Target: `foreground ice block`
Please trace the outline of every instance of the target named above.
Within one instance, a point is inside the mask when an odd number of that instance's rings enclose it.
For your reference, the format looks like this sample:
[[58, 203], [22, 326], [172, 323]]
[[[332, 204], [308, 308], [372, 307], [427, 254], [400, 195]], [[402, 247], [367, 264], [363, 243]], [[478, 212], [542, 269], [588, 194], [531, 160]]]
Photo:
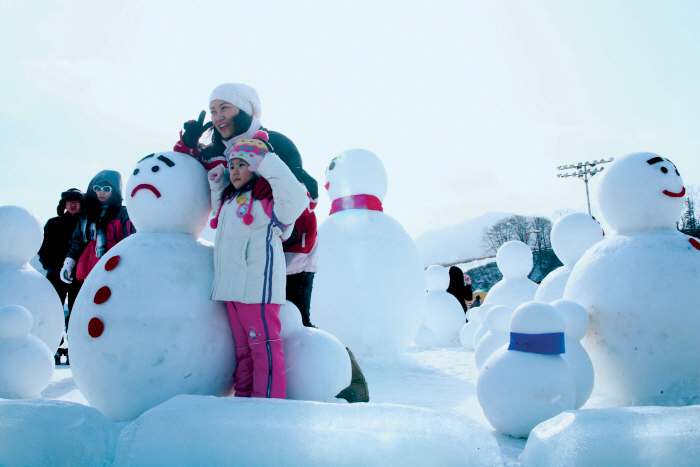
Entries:
[[124, 428], [118, 442], [114, 466], [167, 465], [171, 467], [199, 465], [251, 465], [324, 466], [334, 465], [379, 466], [395, 465], [408, 466], [478, 466], [502, 464], [498, 445], [490, 432], [476, 422], [449, 414], [415, 407], [379, 404], [331, 404], [303, 401], [223, 398], [182, 395], [148, 411]]
[[57, 467], [94, 466], [94, 467], [111, 465], [119, 425], [111, 422], [94, 408], [67, 402], [43, 400], [0, 400], [0, 466], [48, 466]]
[[639, 466], [646, 465], [683, 467], [696, 466], [700, 463], [700, 405], [676, 408], [656, 407], [634, 407], [584, 410], [572, 412], [565, 412], [540, 424], [533, 429], [520, 459], [523, 467], [570, 466], [584, 467], [591, 466]]

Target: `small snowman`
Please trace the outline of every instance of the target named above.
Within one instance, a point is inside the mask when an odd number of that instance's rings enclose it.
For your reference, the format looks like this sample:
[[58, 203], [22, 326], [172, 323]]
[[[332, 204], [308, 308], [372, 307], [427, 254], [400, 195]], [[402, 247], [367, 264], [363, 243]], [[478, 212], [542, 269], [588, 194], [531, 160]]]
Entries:
[[29, 310], [33, 318], [31, 333], [40, 339], [54, 352], [58, 347], [64, 330], [64, 317], [63, 306], [53, 286], [47, 279], [28, 264], [29, 260], [36, 254], [42, 242], [43, 236], [42, 229], [36, 218], [23, 208], [18, 206], [0, 206], [0, 266], [0, 306], [9, 305], [20, 305]]
[[588, 328], [588, 316], [586, 310], [580, 305], [571, 301], [560, 299], [550, 304], [561, 314], [565, 322], [565, 341], [566, 353], [562, 355], [569, 364], [576, 383], [576, 409], [582, 407], [590, 397], [594, 382], [594, 372], [592, 363], [590, 358], [580, 341], [585, 335]]
[[455, 344], [458, 340], [460, 331], [465, 321], [465, 315], [461, 306], [454, 296], [446, 292], [449, 284], [449, 276], [447, 268], [439, 265], [432, 265], [426, 269], [426, 277], [427, 291], [425, 299], [425, 310], [423, 325], [418, 329], [417, 344], [424, 346], [446, 346]]
[[571, 213], [557, 220], [551, 230], [551, 241], [553, 249], [556, 255], [564, 265], [552, 271], [544, 278], [539, 286], [535, 295], [535, 301], [549, 303], [562, 298], [567, 281], [575, 264], [589, 247], [603, 239], [603, 231], [599, 223], [590, 216], [584, 213]]
[[485, 329], [487, 330], [477, 345], [474, 354], [477, 369], [481, 369], [488, 358], [496, 351], [509, 343], [509, 331], [510, 323], [513, 313], [513, 309], [500, 305], [495, 305], [489, 311], [485, 320]]
[[336, 337], [329, 333], [320, 329], [302, 326], [283, 337], [287, 398], [297, 400], [310, 400], [322, 402], [337, 401], [336, 396], [350, 384], [352, 376], [351, 362], [345, 347]]
[[468, 350], [474, 350], [486, 331], [484, 324], [485, 319], [493, 305], [482, 305], [475, 308], [471, 308], [468, 313], [468, 322], [463, 325], [460, 331], [460, 343]]
[[569, 366], [562, 356], [565, 352], [564, 321], [555, 308], [547, 304], [536, 302], [528, 302], [518, 307], [513, 314], [510, 326], [510, 344], [496, 352], [488, 359], [479, 374], [477, 385], [477, 397], [487, 419], [497, 431], [515, 437], [526, 437], [537, 424], [575, 406], [576, 396], [576, 386]]
[[49, 383], [54, 370], [53, 354], [44, 342], [30, 333], [33, 325], [33, 318], [31, 314], [25, 307], [17, 305], [9, 305], [0, 308], [0, 354], [4, 361], [0, 367], [0, 398], [15, 399], [37, 398]]
[[112, 419], [129, 421], [146, 410], [178, 394], [220, 395], [228, 392], [235, 366], [234, 343], [223, 303], [210, 300], [214, 266], [212, 247], [195, 239], [206, 223], [210, 207], [210, 195], [205, 170], [194, 158], [184, 154], [168, 152], [148, 155], [138, 162], [126, 186], [126, 205], [137, 232], [119, 243], [100, 259], [84, 284], [74, 306], [68, 336], [71, 346], [72, 372], [77, 385], [90, 404]]
[[590, 316], [590, 328], [583, 342], [592, 360], [596, 375], [596, 390], [610, 399], [611, 403], [623, 405], [683, 405], [700, 403], [700, 342], [697, 331], [700, 327], [700, 288], [697, 281], [700, 276], [700, 241], [679, 232], [675, 226], [682, 211], [686, 190], [678, 169], [670, 160], [653, 153], [635, 153], [616, 159], [600, 180], [595, 194], [600, 211], [612, 232], [588, 250], [575, 265], [567, 282], [564, 298], [584, 305]]
[[[527, 277], [533, 267], [532, 250], [524, 243], [513, 239], [500, 246], [496, 255], [497, 266], [503, 277], [501, 281], [497, 282], [490, 290], [483, 305], [502, 305], [514, 309], [522, 303], [532, 300], [537, 290], [537, 284]], [[474, 334], [474, 347], [476, 347], [487, 330], [483, 323]]]
[[318, 327], [331, 332], [359, 356], [374, 354], [395, 354], [407, 348], [413, 343], [423, 316], [425, 291], [422, 261], [413, 240], [398, 222], [383, 212], [383, 199], [387, 189], [387, 175], [381, 160], [373, 153], [360, 149], [346, 151], [332, 160], [326, 171], [326, 188], [332, 202], [330, 215], [319, 228], [318, 264], [311, 304], [311, 312]]

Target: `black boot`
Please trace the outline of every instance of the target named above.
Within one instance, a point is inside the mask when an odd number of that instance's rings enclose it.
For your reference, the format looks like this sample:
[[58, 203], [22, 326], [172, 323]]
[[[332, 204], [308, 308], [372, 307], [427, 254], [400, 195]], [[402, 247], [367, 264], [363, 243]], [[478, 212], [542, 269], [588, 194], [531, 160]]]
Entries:
[[60, 356], [57, 351], [57, 353], [54, 355], [55, 365], [56, 366], [57, 366], [61, 365], [60, 360]]
[[346, 347], [351, 362], [352, 370], [351, 384], [343, 390], [335, 397], [344, 399], [350, 403], [361, 402], [369, 402], [369, 392], [366, 380], [359, 365], [350, 349]]

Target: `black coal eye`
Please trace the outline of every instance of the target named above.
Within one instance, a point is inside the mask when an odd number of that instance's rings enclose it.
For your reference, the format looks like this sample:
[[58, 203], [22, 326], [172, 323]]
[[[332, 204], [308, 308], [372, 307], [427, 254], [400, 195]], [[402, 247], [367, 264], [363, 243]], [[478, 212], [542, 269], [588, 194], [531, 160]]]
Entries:
[[666, 174], [668, 173], [668, 169], [665, 167], [661, 167], [660, 169], [662, 173]]
[[160, 167], [156, 165], [151, 168], [152, 172], [156, 172], [159, 171]]
[[335, 166], [335, 161], [332, 161], [329, 166], [329, 170], [333, 170]]
[[140, 171], [139, 167], [138, 169], [137, 167], [135, 170], [134, 168], [133, 175], [137, 175]]
[[679, 177], [680, 175], [680, 174], [678, 170], [676, 168], [675, 172]]

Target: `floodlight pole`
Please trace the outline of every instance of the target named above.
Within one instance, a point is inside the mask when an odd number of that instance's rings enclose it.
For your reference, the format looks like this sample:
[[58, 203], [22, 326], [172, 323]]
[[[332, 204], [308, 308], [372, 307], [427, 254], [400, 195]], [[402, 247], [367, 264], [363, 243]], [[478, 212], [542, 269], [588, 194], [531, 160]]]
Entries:
[[569, 170], [573, 170], [573, 172], [561, 173], [556, 175], [559, 178], [565, 178], [574, 177], [583, 179], [585, 185], [588, 213], [591, 216], [591, 210], [589, 186], [588, 186], [590, 178], [594, 175], [604, 170], [603, 164], [612, 162], [615, 158], [610, 158], [608, 159], [604, 159], [580, 162], [558, 166], [556, 170], [564, 171]]

